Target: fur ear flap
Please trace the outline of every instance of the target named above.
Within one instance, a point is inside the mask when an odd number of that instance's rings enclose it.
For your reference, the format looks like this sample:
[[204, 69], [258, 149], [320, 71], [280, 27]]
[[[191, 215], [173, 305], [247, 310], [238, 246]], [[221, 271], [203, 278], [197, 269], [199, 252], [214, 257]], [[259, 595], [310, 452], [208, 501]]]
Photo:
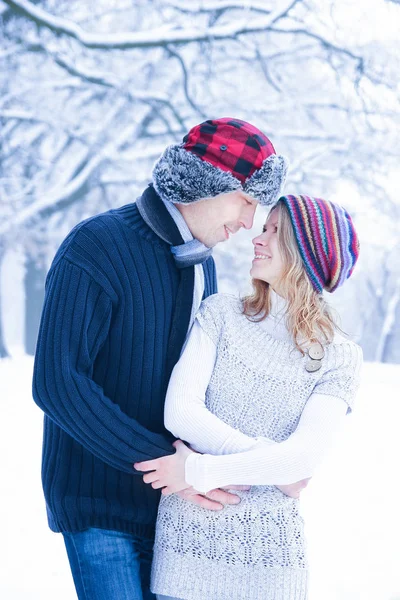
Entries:
[[285, 157], [278, 155], [272, 155], [263, 161], [262, 167], [258, 170], [245, 182], [244, 191], [259, 201], [261, 205], [268, 206], [275, 204], [281, 194], [285, 181], [289, 165], [288, 161]]
[[193, 203], [202, 199], [216, 196], [220, 194], [241, 189], [241, 182], [230, 173], [202, 160], [193, 153], [186, 150], [180, 145], [173, 145], [166, 148], [159, 160], [155, 164], [152, 175], [155, 190], [163, 200], [179, 204]]

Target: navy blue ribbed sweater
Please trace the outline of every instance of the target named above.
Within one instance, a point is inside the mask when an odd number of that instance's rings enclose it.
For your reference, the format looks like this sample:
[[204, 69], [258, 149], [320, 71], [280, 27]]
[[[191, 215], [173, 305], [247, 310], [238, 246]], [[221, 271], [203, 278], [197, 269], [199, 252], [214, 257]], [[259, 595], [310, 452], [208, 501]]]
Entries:
[[[53, 531], [79, 531], [91, 526], [152, 536], [160, 493], [142, 482], [142, 476], [134, 471], [132, 463], [173, 453], [172, 438], [163, 425], [163, 406], [172, 366], [167, 367], [168, 341], [180, 275], [168, 245], [154, 234], [142, 219], [134, 203], [94, 217], [76, 226], [62, 244], [55, 257], [46, 280], [46, 293], [36, 352], [33, 385], [34, 400], [45, 413], [42, 475], [49, 525]], [[205, 297], [217, 291], [213, 258], [203, 264], [205, 275]], [[182, 321], [183, 334], [187, 331], [188, 323]]]

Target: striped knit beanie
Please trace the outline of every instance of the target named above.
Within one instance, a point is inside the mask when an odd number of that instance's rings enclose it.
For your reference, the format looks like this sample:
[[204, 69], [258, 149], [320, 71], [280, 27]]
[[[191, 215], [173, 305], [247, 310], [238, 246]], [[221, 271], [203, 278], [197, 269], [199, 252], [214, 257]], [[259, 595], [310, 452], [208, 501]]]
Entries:
[[279, 199], [287, 208], [291, 221], [300, 253], [308, 275], [315, 290], [320, 294], [323, 289], [332, 292], [338, 288], [352, 273], [359, 254], [359, 241], [350, 216], [345, 209], [335, 203], [320, 199], [302, 195], [298, 196], [288, 195]]

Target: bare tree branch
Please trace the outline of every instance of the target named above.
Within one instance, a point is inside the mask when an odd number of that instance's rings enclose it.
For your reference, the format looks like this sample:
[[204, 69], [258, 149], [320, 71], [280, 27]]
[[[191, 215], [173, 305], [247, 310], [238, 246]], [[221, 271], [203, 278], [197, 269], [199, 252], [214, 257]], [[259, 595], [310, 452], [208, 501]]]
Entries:
[[[354, 81], [354, 85], [359, 96], [361, 102], [365, 102], [362, 96], [359, 92], [359, 85], [362, 75], [377, 85], [383, 85], [392, 91], [392, 86], [376, 76], [369, 68], [367, 71], [364, 56], [356, 54], [347, 48], [338, 45], [328, 40], [322, 36], [304, 28], [292, 28], [271, 26], [269, 31], [277, 33], [286, 34], [291, 33], [297, 35], [304, 35], [317, 41], [325, 48], [329, 51], [346, 56], [356, 62], [356, 77]], [[338, 79], [340, 78], [339, 73], [337, 73]]]
[[99, 149], [97, 153], [92, 156], [81, 170], [63, 187], [56, 186], [46, 195], [40, 198], [20, 211], [14, 216], [6, 221], [0, 222], [0, 236], [2, 237], [8, 234], [16, 228], [20, 228], [25, 226], [33, 220], [39, 218], [47, 218], [51, 215], [69, 206], [78, 200], [82, 198], [81, 192], [94, 172], [104, 161], [109, 159], [122, 146], [128, 141], [132, 143], [140, 137], [143, 129], [153, 110], [149, 107], [142, 117], [140, 123], [124, 128], [121, 134], [104, 146]]
[[[69, 78], [67, 79], [63, 79], [59, 81], [55, 80], [49, 81], [41, 81], [40, 86], [43, 89], [49, 88], [54, 90], [59, 89], [77, 88], [81, 87], [81, 82], [76, 78]], [[4, 106], [17, 98], [26, 96], [31, 90], [37, 89], [37, 81], [35, 83], [23, 86], [4, 96], [0, 100], [0, 108]]]
[[194, 101], [191, 96], [189, 90], [189, 77], [187, 69], [183, 59], [177, 51], [172, 49], [173, 48], [168, 47], [168, 53], [177, 59], [181, 67], [183, 75], [183, 88], [186, 99], [189, 104], [193, 109], [196, 112], [203, 118], [206, 118], [206, 115]]
[[42, 117], [31, 112], [16, 109], [12, 110], [4, 110], [0, 109], [0, 117], [6, 119], [11, 119], [19, 121], [34, 122], [39, 122], [44, 123], [51, 126], [51, 122], [49, 120]]
[[0, 52], [0, 59], [4, 60], [6, 58], [9, 56], [14, 56], [17, 51], [18, 53], [19, 48], [18, 44], [15, 44], [10, 47]]
[[302, 178], [302, 173], [304, 169], [304, 165], [307, 165], [307, 169], [312, 168], [314, 173], [314, 164], [319, 161], [326, 152], [337, 152], [344, 153], [349, 149], [343, 144], [332, 144], [330, 143], [328, 147], [324, 148], [319, 145], [310, 150], [301, 153], [291, 162], [289, 175], [292, 180], [299, 181], [299, 174]]
[[229, 0], [220, 0], [205, 2], [195, 5], [186, 3], [186, 4], [170, 0], [167, 5], [176, 9], [183, 13], [198, 14], [207, 13], [217, 11], [219, 12], [231, 10], [243, 10], [245, 9], [266, 14], [270, 14], [272, 12], [272, 8], [268, 7], [263, 3], [244, 0], [240, 2], [236, 2]]
[[[279, 136], [283, 138], [298, 139], [296, 140], [315, 141], [338, 142], [342, 140], [342, 132], [338, 132], [337, 136], [324, 132], [319, 133], [315, 131], [310, 132], [309, 130], [302, 131], [290, 130], [279, 130]], [[270, 132], [271, 137], [274, 132]]]
[[363, 57], [355, 54], [346, 48], [339, 46], [328, 40], [322, 36], [315, 33], [309, 30], [302, 28], [285, 28], [271, 27], [270, 30], [276, 33], [288, 34], [289, 33], [306, 36], [312, 38], [320, 43], [321, 45], [330, 50], [333, 50], [337, 53], [346, 55], [357, 63], [357, 67], [360, 72], [364, 73], [365, 68], [364, 61]]
[[279, 93], [281, 92], [281, 88], [278, 84], [272, 77], [268, 67], [268, 63], [261, 53], [258, 47], [256, 49], [256, 56], [261, 68], [265, 78], [270, 85]]
[[231, 23], [224, 25], [199, 29], [192, 28], [176, 29], [166, 32], [165, 27], [148, 31], [138, 32], [120, 32], [109, 34], [98, 34], [85, 31], [77, 24], [64, 18], [54, 16], [27, 0], [2, 0], [18, 13], [28, 18], [40, 26], [45, 26], [55, 33], [67, 35], [77, 40], [84, 46], [88, 48], [113, 49], [146, 48], [165, 46], [169, 44], [185, 44], [193, 42], [227, 39], [243, 34], [261, 32], [271, 28], [274, 23], [286, 16], [293, 7], [303, 0], [292, 0], [284, 2], [282, 7], [264, 18], [259, 18], [250, 22], [238, 19]]
[[[34, 52], [40, 51], [53, 59], [55, 63], [74, 77], [78, 77], [82, 81], [86, 83], [93, 84], [116, 90], [131, 100], [140, 102], [147, 103], [157, 110], [159, 105], [164, 106], [169, 109], [179, 124], [182, 132], [185, 131], [185, 123], [177, 108], [175, 107], [166, 94], [154, 91], [151, 93], [140, 91], [132, 92], [129, 86], [129, 81], [120, 80], [112, 73], [100, 71], [95, 71], [76, 64], [64, 53], [54, 51], [48, 48], [38, 40], [34, 44]], [[70, 80], [62, 80], [58, 85], [61, 87], [77, 86], [76, 79]], [[5, 104], [9, 99], [4, 97], [0, 106]], [[201, 115], [200, 109], [195, 108], [194, 102], [192, 106]], [[159, 117], [163, 120], [165, 119], [159, 110]], [[55, 82], [49, 82], [49, 86], [55, 86]], [[20, 39], [21, 44], [25, 42]], [[187, 97], [189, 103], [189, 97]]]
[[[86, 139], [83, 134], [81, 134], [78, 128], [71, 129], [71, 128], [58, 120], [54, 118], [52, 120], [51, 116], [47, 117], [29, 111], [14, 109], [9, 110], [0, 108], [0, 117], [4, 118], [4, 119], [18, 123], [41, 123], [46, 125], [54, 130], [65, 133], [71, 141], [74, 140], [85, 143]], [[6, 135], [5, 129], [2, 129], [0, 138], [6, 139]], [[5, 155], [4, 152], [2, 158], [4, 159]], [[53, 156], [53, 161], [56, 159]]]
[[[133, 92], [129, 87], [129, 82], [120, 80], [111, 73], [103, 72], [94, 72], [81, 66], [74, 64], [69, 58], [58, 53], [49, 52], [57, 64], [66, 70], [69, 74], [77, 76], [87, 83], [92, 83], [116, 90], [131, 100], [146, 103], [157, 108], [157, 105], [163, 105], [170, 109], [183, 131], [186, 127], [182, 117], [170, 101], [167, 95], [159, 92], [155, 92], [150, 93], [141, 91], [137, 91]], [[161, 112], [159, 117], [162, 118]]]

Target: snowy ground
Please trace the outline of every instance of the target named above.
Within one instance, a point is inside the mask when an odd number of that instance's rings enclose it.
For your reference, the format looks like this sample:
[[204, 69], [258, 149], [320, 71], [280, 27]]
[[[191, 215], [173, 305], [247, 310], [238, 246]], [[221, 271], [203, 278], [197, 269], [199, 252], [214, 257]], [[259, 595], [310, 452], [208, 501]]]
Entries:
[[[303, 512], [306, 520], [312, 577], [311, 600], [400, 600], [400, 553], [399, 482], [398, 475], [400, 406], [399, 397], [400, 366], [368, 364], [364, 367], [363, 384], [359, 393], [356, 414], [348, 419], [346, 429], [334, 452], [303, 494]], [[0, 428], [0, 448], [2, 460], [1, 499], [0, 597], [5, 600], [72, 600], [75, 595], [61, 536], [51, 533], [47, 527], [40, 482], [40, 464], [42, 415], [30, 397], [31, 358], [21, 356], [12, 360], [0, 360], [0, 395], [3, 407]]]

